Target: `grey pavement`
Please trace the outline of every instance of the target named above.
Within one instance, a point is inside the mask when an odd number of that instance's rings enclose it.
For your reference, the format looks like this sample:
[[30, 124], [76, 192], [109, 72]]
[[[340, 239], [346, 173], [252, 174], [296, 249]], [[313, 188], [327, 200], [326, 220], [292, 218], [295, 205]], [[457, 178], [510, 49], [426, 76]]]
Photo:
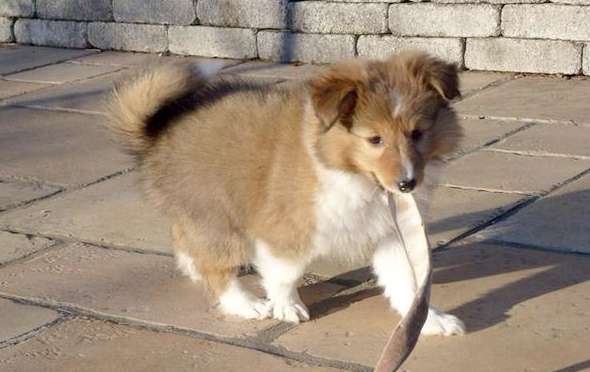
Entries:
[[[258, 62], [8, 45], [0, 45], [0, 371], [263, 371], [370, 371], [388, 334], [399, 318], [388, 307], [365, 264], [353, 266], [323, 262], [314, 264], [299, 288], [304, 302], [310, 307], [312, 320], [298, 326], [274, 321], [242, 321], [222, 316], [204, 289], [179, 274], [174, 268], [168, 224], [141, 196], [133, 163], [114, 146], [103, 128], [105, 95], [116, 80], [144, 66], [168, 60], [191, 59], [207, 68], [273, 84], [289, 84], [308, 77], [325, 67], [308, 65], [282, 65]], [[460, 149], [450, 157], [425, 211], [430, 237], [435, 247], [433, 303], [464, 318], [469, 332], [461, 337], [423, 337], [404, 368], [409, 371], [590, 371], [590, 104], [590, 79], [483, 72], [461, 73], [462, 99], [455, 104], [467, 136]], [[262, 294], [254, 273], [242, 275], [243, 284]]]

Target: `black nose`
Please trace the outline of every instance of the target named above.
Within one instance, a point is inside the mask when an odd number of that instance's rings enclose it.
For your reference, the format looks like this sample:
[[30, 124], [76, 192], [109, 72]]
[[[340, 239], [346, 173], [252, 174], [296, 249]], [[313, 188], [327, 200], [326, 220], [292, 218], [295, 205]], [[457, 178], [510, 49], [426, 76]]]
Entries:
[[410, 192], [415, 188], [416, 184], [416, 180], [414, 179], [404, 179], [398, 183], [398, 187], [400, 191], [406, 193]]

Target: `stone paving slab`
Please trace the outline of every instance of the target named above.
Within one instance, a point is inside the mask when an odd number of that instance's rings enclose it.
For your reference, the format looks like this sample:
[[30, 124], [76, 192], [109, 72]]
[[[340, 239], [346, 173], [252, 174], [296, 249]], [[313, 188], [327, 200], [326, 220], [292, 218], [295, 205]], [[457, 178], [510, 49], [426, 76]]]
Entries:
[[509, 218], [481, 232], [478, 236], [482, 237], [547, 248], [553, 250], [572, 252], [590, 253], [590, 230], [588, 226], [590, 215], [590, 176], [586, 175], [582, 178], [569, 184], [541, 199]]
[[36, 183], [27, 183], [15, 181], [8, 181], [0, 180], [0, 212], [14, 207], [25, 202], [50, 195], [60, 190], [60, 188], [51, 186], [47, 186]]
[[524, 195], [496, 193], [476, 190], [465, 190], [443, 187], [438, 187], [432, 194], [430, 203], [424, 212], [429, 238], [433, 246], [444, 244], [478, 226], [500, 215], [513, 206], [524, 200]]
[[43, 47], [36, 47], [6, 44], [0, 44], [0, 75], [4, 75], [33, 68], [47, 65], [68, 60], [74, 58], [97, 53], [97, 50], [79, 49], [67, 49]]
[[492, 149], [496, 149], [522, 152], [537, 155], [549, 155], [547, 154], [570, 156], [590, 157], [590, 128], [570, 125], [548, 124], [539, 124], [527, 129], [527, 130], [516, 134], [491, 147]]
[[99, 321], [78, 318], [60, 324], [45, 331], [29, 341], [0, 351], [0, 368], [7, 372], [44, 370], [59, 372], [84, 370], [88, 372], [121, 371], [139, 372], [150, 371], [201, 371], [205, 372], [234, 371], [334, 371], [334, 369], [310, 366], [305, 364], [256, 351], [224, 344], [205, 341], [185, 336], [132, 328]]
[[[0, 345], [5, 341], [22, 335], [51, 322], [59, 318], [59, 313], [49, 309], [38, 307], [25, 305], [11, 301], [6, 299], [0, 298], [0, 314], [3, 314], [0, 318]], [[3, 364], [0, 360], [0, 369], [4, 369]]]
[[52, 241], [47, 239], [2, 231], [0, 231], [0, 267], [11, 261], [24, 257], [48, 247], [53, 243]]
[[25, 82], [59, 84], [86, 79], [116, 71], [121, 67], [104, 65], [86, 65], [67, 63], [60, 63], [51, 65], [4, 76], [4, 78], [8, 80]]
[[23, 95], [15, 98], [8, 99], [3, 103], [16, 105], [57, 110], [69, 110], [99, 114], [105, 112], [105, 103], [106, 95], [114, 87], [114, 82], [124, 78], [129, 75], [125, 71], [121, 71], [98, 77], [74, 84], [65, 84], [48, 90], [44, 90]]
[[464, 130], [464, 137], [457, 152], [458, 153], [464, 153], [472, 151], [485, 145], [491, 142], [499, 139], [520, 128], [522, 128], [527, 124], [510, 121], [504, 121], [480, 119], [461, 119], [460, 122]]
[[[255, 334], [278, 322], [272, 320], [250, 321], [224, 316], [218, 312], [202, 284], [192, 282], [177, 272], [173, 258], [157, 255], [150, 255], [93, 247], [77, 243], [60, 249], [56, 249], [26, 261], [10, 265], [0, 270], [0, 293], [46, 299], [63, 303], [72, 304], [104, 313], [146, 321], [186, 328], [217, 335], [237, 337]], [[329, 283], [319, 283], [301, 290], [302, 299], [308, 305], [326, 298], [343, 288]], [[256, 275], [246, 275], [241, 278], [243, 284], [262, 296]]]
[[590, 79], [580, 78], [568, 80], [555, 78], [527, 77], [505, 83], [497, 87], [491, 88], [454, 105], [460, 113], [477, 116], [498, 117], [521, 119], [535, 119], [565, 121], [573, 121], [580, 124], [590, 125], [590, 106], [587, 102], [587, 97], [590, 90]]
[[129, 67], [155, 64], [164, 62], [188, 61], [196, 63], [215, 65], [222, 67], [229, 67], [241, 63], [241, 60], [214, 58], [197, 57], [189, 56], [164, 56], [157, 54], [125, 52], [110, 51], [103, 52], [70, 60], [69, 63], [75, 63], [95, 65], [105, 65]]
[[38, 202], [26, 208], [11, 211], [0, 216], [0, 223], [49, 235], [62, 235], [100, 244], [129, 247], [134, 249], [172, 254], [169, 222], [155, 210], [143, 197], [136, 173], [114, 178], [83, 189]]
[[466, 71], [459, 74], [460, 90], [463, 95], [467, 95], [479, 90], [483, 89], [491, 84], [496, 83], [513, 78], [514, 74], [506, 73], [489, 72], [477, 71]]
[[[588, 359], [587, 346], [590, 341], [590, 295], [590, 271], [587, 270], [590, 258], [481, 244], [456, 247], [435, 256], [435, 270], [432, 303], [461, 317], [467, 323], [468, 334], [464, 336], [446, 337], [423, 337], [403, 369], [407, 371], [507, 371], [558, 370]], [[291, 330], [277, 339], [276, 343], [293, 351], [304, 351], [313, 356], [352, 361], [370, 366], [375, 363], [390, 331], [399, 318], [389, 308], [385, 300], [374, 290], [368, 290], [333, 303], [324, 311], [326, 315]]]
[[0, 79], [0, 100], [4, 99], [9, 97], [16, 96], [37, 90], [50, 86], [46, 84], [19, 82]]
[[11, 176], [28, 177], [62, 185], [75, 185], [88, 183], [130, 167], [129, 158], [122, 154], [111, 141], [102, 125], [103, 116], [91, 116], [72, 113], [55, 112], [9, 107], [0, 107], [1, 124], [0, 129], [0, 156], [3, 160], [0, 169], [0, 176]]
[[291, 80], [304, 80], [312, 77], [326, 69], [326, 66], [308, 65], [296, 65], [272, 63], [253, 61], [224, 69], [223, 73], [232, 73], [250, 77], [273, 78]]
[[442, 184], [506, 192], [533, 193], [548, 191], [554, 186], [575, 176], [590, 168], [590, 161], [577, 159], [545, 157], [541, 158], [537, 157], [505, 153], [482, 151], [470, 154], [450, 163], [443, 173], [440, 180]]

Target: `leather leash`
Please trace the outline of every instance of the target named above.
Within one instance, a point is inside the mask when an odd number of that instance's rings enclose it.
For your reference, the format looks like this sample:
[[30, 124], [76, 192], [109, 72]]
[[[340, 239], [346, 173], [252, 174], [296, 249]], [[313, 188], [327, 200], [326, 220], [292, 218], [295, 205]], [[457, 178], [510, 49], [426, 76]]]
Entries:
[[423, 221], [414, 198], [411, 194], [394, 195], [388, 192], [388, 202], [398, 238], [411, 266], [412, 266], [417, 287], [416, 295], [409, 310], [393, 330], [383, 350], [380, 358], [374, 370], [376, 372], [389, 372], [396, 371], [407, 358], [415, 347], [428, 314], [430, 296], [432, 271], [430, 246], [426, 235]]

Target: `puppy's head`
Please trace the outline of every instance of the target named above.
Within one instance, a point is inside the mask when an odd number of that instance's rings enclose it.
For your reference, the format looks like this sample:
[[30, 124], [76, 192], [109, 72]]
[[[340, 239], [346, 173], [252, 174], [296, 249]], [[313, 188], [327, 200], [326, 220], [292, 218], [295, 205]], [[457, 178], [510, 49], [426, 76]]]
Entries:
[[318, 126], [316, 148], [319, 158], [329, 166], [347, 171], [364, 174], [384, 188], [393, 192], [411, 192], [424, 179], [424, 167], [428, 162], [439, 159], [456, 148], [463, 133], [448, 102], [459, 96], [457, 71], [456, 66], [421, 53], [406, 53], [381, 61], [364, 61], [356, 60], [335, 65], [323, 75], [309, 83], [311, 100]]

